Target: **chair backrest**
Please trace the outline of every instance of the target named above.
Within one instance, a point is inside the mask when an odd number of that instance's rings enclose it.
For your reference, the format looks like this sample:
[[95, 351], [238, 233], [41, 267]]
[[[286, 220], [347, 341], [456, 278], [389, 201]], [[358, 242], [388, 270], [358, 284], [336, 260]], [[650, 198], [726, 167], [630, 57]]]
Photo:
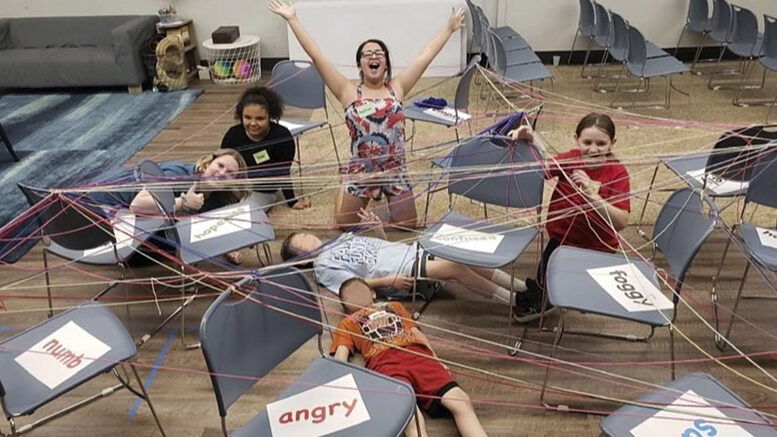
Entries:
[[[454, 109], [467, 109], [469, 106], [469, 95], [471, 82], [474, 75], [477, 71], [481, 56], [475, 54], [461, 76], [458, 83], [455, 95], [454, 104]], [[457, 117], [458, 119], [458, 112]]]
[[642, 72], [647, 59], [647, 48], [645, 40], [640, 31], [634, 26], [628, 26], [629, 46], [627, 58], [627, 63], [635, 70]]
[[719, 42], [729, 41], [731, 36], [734, 24], [732, 9], [729, 3], [725, 0], [714, 0], [711, 29], [711, 35], [714, 39], [717, 35]]
[[753, 12], [741, 6], [732, 4], [731, 7], [733, 11], [734, 26], [733, 34], [730, 42], [751, 47], [748, 54], [754, 54], [753, 49], [757, 41], [759, 30], [757, 18]]
[[[756, 162], [753, 168], [746, 196], [746, 203], [753, 202], [765, 206], [773, 208], [777, 208], [777, 146], [764, 151]], [[744, 207], [742, 212], [744, 215]]]
[[480, 42], [481, 46], [481, 50], [486, 54], [489, 63], [494, 69], [495, 62], [495, 58], [493, 46], [491, 33], [488, 31], [489, 27], [485, 16], [479, 8], [477, 8], [480, 23], [482, 29]]
[[145, 188], [152, 196], [157, 203], [159, 208], [168, 218], [172, 218], [174, 214], [175, 202], [175, 195], [174, 190], [170, 187], [163, 183], [170, 180], [164, 176], [159, 164], [147, 159], [140, 162], [136, 167], [135, 171], [136, 180], [141, 183], [148, 183], [153, 184]]
[[[726, 180], [737, 181], [749, 181], [751, 177], [753, 166], [763, 153], [762, 146], [769, 144], [777, 146], [777, 125], [758, 125], [740, 128], [725, 132], [714, 145], [713, 152], [708, 158], [704, 173], [712, 174]], [[728, 153], [725, 149], [732, 149]]]
[[[595, 25], [596, 18], [594, 6], [594, 2], [591, 0], [579, 0], [580, 11], [579, 15], [578, 26], [578, 30], [582, 32], [584, 28], [593, 29]], [[588, 36], [592, 36], [590, 33], [586, 35], [584, 32], [584, 35]]]
[[626, 20], [621, 15], [610, 10], [610, 14], [612, 27], [612, 40], [610, 44], [610, 54], [616, 61], [624, 62], [628, 53], [629, 43], [629, 39], [628, 30], [629, 26]]
[[491, 44], [490, 48], [494, 58], [492, 67], [494, 71], [501, 75], [505, 73], [507, 65], [506, 54], [502, 41], [492, 28], [488, 28], [488, 32], [490, 36]]
[[[470, 18], [472, 22], [472, 42], [480, 45], [482, 42], [483, 34], [482, 36], [483, 28], [481, 22], [481, 20], [475, 5], [468, 1], [467, 2], [470, 13]], [[481, 52], [485, 49], [481, 44]]]
[[698, 191], [686, 188], [674, 192], [663, 206], [657, 218], [653, 231], [653, 238], [657, 247], [664, 255], [673, 275], [677, 280], [676, 290], [679, 291], [687, 270], [696, 254], [716, 225], [718, 217], [718, 211], [714, 204], [707, 196], [702, 196]]
[[777, 60], [777, 18], [764, 14], [764, 22], [765, 26], [762, 46], [763, 48], [763, 53], [767, 59], [773, 60]]
[[[101, 246], [107, 243], [115, 242], [115, 238], [110, 226], [102, 221], [97, 213], [79, 204], [79, 198], [72, 198], [66, 194], [58, 194], [46, 201], [46, 205], [37, 212], [37, 217], [43, 234], [62, 247], [73, 250], [85, 250]], [[18, 186], [32, 207], [44, 200], [50, 193], [46, 190], [36, 188], [19, 183]]]
[[267, 273], [256, 281], [242, 281], [235, 286], [239, 293], [228, 290], [221, 294], [202, 316], [199, 335], [201, 346], [214, 388], [220, 415], [225, 418], [228, 408], [245, 392], [297, 349], [314, 336], [322, 332], [320, 308], [311, 284], [299, 270], [292, 268], [280, 268]]
[[690, 25], [696, 24], [700, 24], [704, 23], [708, 20], [709, 16], [709, 6], [707, 0], [690, 0], [689, 4], [688, 13], [686, 19], [686, 23]]
[[534, 146], [522, 141], [515, 142], [492, 136], [476, 136], [455, 147], [451, 154], [448, 192], [452, 194], [456, 194], [485, 203], [516, 208], [525, 208], [538, 207], [542, 203], [544, 180], [542, 162], [543, 156]]
[[609, 13], [607, 9], [599, 3], [594, 3], [595, 11], [595, 22], [596, 22], [594, 39], [597, 44], [602, 47], [609, 47], [611, 40], [611, 21]]
[[326, 107], [324, 82], [319, 72], [311, 62], [296, 60], [284, 60], [274, 65], [271, 75], [271, 88], [282, 97], [286, 105], [308, 109], [313, 109]]

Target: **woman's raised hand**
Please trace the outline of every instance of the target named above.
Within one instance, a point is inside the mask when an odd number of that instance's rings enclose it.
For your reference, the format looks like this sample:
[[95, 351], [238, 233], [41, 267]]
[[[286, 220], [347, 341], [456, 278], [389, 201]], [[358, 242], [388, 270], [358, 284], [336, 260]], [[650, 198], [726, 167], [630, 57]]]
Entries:
[[297, 14], [293, 5], [282, 0], [272, 0], [269, 5], [269, 9], [274, 13], [282, 17], [288, 21]]
[[448, 22], [447, 26], [448, 30], [452, 33], [464, 26], [465, 14], [465, 7], [460, 7], [454, 10], [451, 15]]

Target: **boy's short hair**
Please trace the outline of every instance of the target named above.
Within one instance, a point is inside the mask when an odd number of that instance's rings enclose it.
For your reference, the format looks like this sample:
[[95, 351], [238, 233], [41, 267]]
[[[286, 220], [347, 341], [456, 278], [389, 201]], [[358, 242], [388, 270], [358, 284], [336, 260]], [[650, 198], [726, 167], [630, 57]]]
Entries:
[[283, 261], [287, 261], [298, 256], [299, 255], [298, 251], [294, 249], [291, 245], [291, 240], [297, 235], [301, 232], [293, 232], [286, 237], [283, 241], [281, 247], [280, 254]]

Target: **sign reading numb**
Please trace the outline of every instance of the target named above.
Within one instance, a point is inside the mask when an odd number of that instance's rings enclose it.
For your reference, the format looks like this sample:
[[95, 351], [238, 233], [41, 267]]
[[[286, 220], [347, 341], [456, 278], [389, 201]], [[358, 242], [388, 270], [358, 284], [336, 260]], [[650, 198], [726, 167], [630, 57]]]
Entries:
[[632, 263], [621, 265], [590, 269], [586, 272], [617, 302], [629, 312], [664, 310], [673, 308], [672, 302], [664, 296], [656, 286], [642, 274], [640, 270]]

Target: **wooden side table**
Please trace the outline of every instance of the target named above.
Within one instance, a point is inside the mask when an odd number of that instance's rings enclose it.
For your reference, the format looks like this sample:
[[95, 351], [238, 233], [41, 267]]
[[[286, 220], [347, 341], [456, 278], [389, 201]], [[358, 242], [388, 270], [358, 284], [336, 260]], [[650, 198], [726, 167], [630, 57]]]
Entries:
[[197, 46], [196, 38], [193, 31], [193, 20], [189, 18], [167, 23], [156, 23], [157, 32], [167, 37], [174, 36], [179, 36], [183, 42], [184, 46], [184, 58], [186, 66], [187, 82], [197, 75], [199, 62], [199, 58], [196, 50]]

